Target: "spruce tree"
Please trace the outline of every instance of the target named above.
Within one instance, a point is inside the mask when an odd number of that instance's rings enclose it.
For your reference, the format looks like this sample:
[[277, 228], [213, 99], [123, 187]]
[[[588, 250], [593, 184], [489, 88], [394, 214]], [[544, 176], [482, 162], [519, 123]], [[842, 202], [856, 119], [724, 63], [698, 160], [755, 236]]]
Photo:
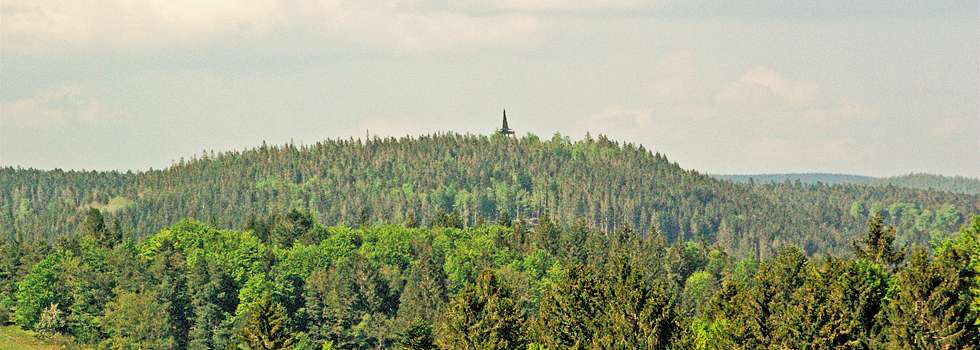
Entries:
[[270, 296], [267, 292], [261, 300], [251, 312], [251, 315], [242, 330], [242, 337], [248, 349], [257, 350], [275, 350], [286, 349], [293, 345], [294, 340], [290, 334], [290, 330], [286, 327], [287, 321], [284, 308], [280, 305], [272, 301]]
[[900, 290], [888, 306], [888, 317], [890, 345], [900, 348], [939, 349], [963, 349], [976, 348], [980, 341], [980, 336], [977, 325], [977, 314], [970, 311], [971, 294], [977, 275], [969, 266], [969, 256], [963, 252], [954, 250], [944, 251], [935, 261], [930, 261], [926, 252], [920, 248], [914, 252], [908, 265], [898, 273], [897, 278]]
[[893, 271], [901, 264], [905, 257], [905, 248], [895, 248], [894, 243], [897, 237], [896, 228], [883, 224], [883, 219], [880, 214], [876, 213], [868, 220], [867, 231], [865, 237], [853, 243], [853, 249], [856, 256], [880, 264]]
[[526, 331], [526, 316], [514, 298], [510, 286], [502, 283], [492, 270], [484, 270], [477, 279], [476, 283], [466, 287], [455, 297], [451, 300], [444, 316], [439, 322], [437, 341], [441, 348], [458, 349], [517, 349], [524, 348], [528, 342]]

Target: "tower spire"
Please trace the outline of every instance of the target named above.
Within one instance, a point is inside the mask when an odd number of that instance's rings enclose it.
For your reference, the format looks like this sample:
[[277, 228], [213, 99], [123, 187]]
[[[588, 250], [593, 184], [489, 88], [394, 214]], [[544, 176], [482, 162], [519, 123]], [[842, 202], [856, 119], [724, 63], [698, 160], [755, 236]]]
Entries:
[[503, 116], [502, 125], [501, 129], [498, 130], [498, 133], [504, 135], [512, 135], [515, 133], [514, 130], [510, 129], [508, 125], [506, 113], [506, 109], [503, 109]]

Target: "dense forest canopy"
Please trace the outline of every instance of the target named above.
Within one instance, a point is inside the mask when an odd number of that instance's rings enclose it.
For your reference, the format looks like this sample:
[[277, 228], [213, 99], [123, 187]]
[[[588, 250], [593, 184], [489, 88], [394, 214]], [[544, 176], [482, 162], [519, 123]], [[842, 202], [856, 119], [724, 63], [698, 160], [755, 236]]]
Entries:
[[520, 138], [447, 133], [416, 137], [329, 140], [310, 145], [263, 146], [242, 151], [203, 154], [164, 169], [133, 173], [0, 168], [0, 233], [7, 237], [52, 239], [77, 231], [86, 208], [102, 209], [111, 224], [140, 238], [189, 217], [222, 227], [243, 229], [252, 219], [294, 208], [308, 210], [320, 223], [355, 225], [363, 223], [428, 224], [449, 212], [458, 216], [465, 227], [513, 219], [532, 223], [546, 216], [566, 225], [581, 217], [590, 227], [608, 232], [628, 228], [644, 234], [653, 230], [664, 233], [669, 242], [695, 240], [718, 245], [738, 257], [769, 256], [785, 245], [801, 246], [807, 255], [848, 252], [848, 242], [862, 232], [866, 220], [877, 213], [899, 229], [899, 242], [927, 242], [940, 239], [967, 221], [969, 215], [980, 212], [980, 196], [888, 186], [829, 185], [788, 182], [772, 184], [735, 184], [681, 168], [663, 155], [634, 144], [615, 142], [603, 136], [576, 141], [557, 135], [547, 140], [531, 135]]
[[644, 235], [626, 228], [607, 233], [590, 228], [583, 220], [566, 227], [543, 218], [534, 228], [515, 221], [465, 228], [457, 214], [447, 214], [427, 228], [396, 225], [323, 226], [307, 212], [293, 210], [253, 220], [244, 231], [222, 229], [187, 219], [138, 241], [117, 226], [107, 225], [98, 209], [90, 208], [80, 231], [55, 242], [0, 240], [0, 323], [12, 322], [39, 335], [68, 337], [78, 344], [117, 349], [616, 349], [729, 349], [733, 348], [898, 349], [973, 349], [980, 341], [980, 217], [927, 249], [896, 244], [896, 228], [885, 225], [878, 214], [869, 219], [864, 234], [853, 241], [851, 257], [808, 257], [797, 247], [783, 247], [764, 260], [735, 258], [721, 249], [695, 241], [670, 243], [657, 231]]
[[12, 324], [43, 337], [56, 335], [82, 346], [118, 349], [574, 349], [885, 348], [972, 348], [980, 341], [980, 209], [977, 195], [889, 186], [806, 184], [796, 181], [767, 184], [724, 181], [684, 169], [642, 146], [618, 143], [601, 136], [574, 142], [557, 134], [550, 139], [440, 134], [420, 137], [331, 140], [308, 146], [264, 146], [239, 152], [208, 153], [161, 170], [132, 173], [0, 168], [0, 324]]

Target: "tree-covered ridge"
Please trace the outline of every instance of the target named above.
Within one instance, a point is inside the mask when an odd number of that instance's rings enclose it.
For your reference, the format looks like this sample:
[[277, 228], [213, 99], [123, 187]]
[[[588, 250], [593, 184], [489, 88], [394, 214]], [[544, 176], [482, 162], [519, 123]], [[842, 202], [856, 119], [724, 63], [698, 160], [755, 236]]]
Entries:
[[927, 174], [911, 174], [907, 175], [876, 179], [872, 183], [876, 185], [888, 186], [888, 185], [911, 188], [942, 191], [971, 194], [980, 194], [980, 179], [958, 176], [947, 176]]
[[[266, 146], [235, 152], [209, 154], [164, 169], [137, 173], [40, 171], [6, 168], [0, 170], [0, 230], [6, 236], [57, 238], [76, 229], [86, 208], [94, 207], [106, 210], [109, 224], [142, 236], [190, 217], [222, 227], [242, 228], [250, 219], [291, 208], [306, 208], [322, 223], [355, 225], [376, 222], [412, 225], [430, 223], [447, 213], [455, 213], [465, 227], [511, 219], [533, 222], [546, 214], [564, 225], [582, 217], [590, 227], [610, 232], [627, 227], [642, 233], [654, 229], [665, 234], [669, 241], [698, 239], [718, 244], [738, 256], [767, 256], [790, 243], [804, 247], [807, 255], [846, 251], [849, 241], [863, 230], [863, 223], [874, 211], [885, 215], [886, 221], [899, 226], [902, 241], [926, 242], [952, 231], [980, 209], [978, 196], [888, 187], [838, 186], [796, 184], [748, 185], [719, 181], [669, 162], [664, 156], [636, 145], [615, 142], [602, 136], [574, 142], [558, 134], [546, 141], [530, 135], [521, 138], [451, 134], [418, 137], [330, 140], [307, 146]], [[886, 211], [894, 205], [915, 208], [915, 219], [910, 211]]]
[[712, 176], [719, 179], [742, 183], [753, 182], [763, 184], [781, 183], [789, 181], [792, 182], [798, 181], [804, 184], [815, 184], [820, 183], [829, 185], [842, 184], [868, 184], [875, 180], [875, 178], [868, 176], [844, 174], [822, 173], [779, 173], [777, 174], [750, 174], [746, 175], [738, 174], [721, 174]]
[[561, 226], [545, 218], [534, 228], [516, 222], [474, 227], [406, 227], [399, 225], [323, 226], [307, 213], [296, 210], [255, 219], [247, 231], [226, 230], [188, 219], [139, 241], [126, 232], [116, 232], [95, 209], [88, 211], [83, 231], [56, 242], [3, 240], [0, 259], [0, 322], [11, 322], [40, 334], [62, 334], [82, 343], [109, 348], [198, 349], [229, 348], [264, 349], [541, 349], [678, 348], [701, 349], [758, 348], [877, 348], [970, 349], [980, 342], [980, 216], [928, 250], [898, 243], [896, 230], [874, 215], [847, 256], [808, 257], [797, 247], [783, 247], [764, 260], [735, 258], [723, 250], [697, 241], [669, 243], [659, 231], [644, 235], [628, 229], [606, 232], [591, 229], [583, 222]]
[[725, 175], [711, 175], [715, 178], [741, 183], [747, 183], [751, 181], [757, 183], [768, 184], [799, 181], [804, 184], [815, 184], [820, 183], [829, 185], [840, 184], [855, 184], [885, 186], [892, 186], [916, 189], [942, 191], [966, 194], [980, 194], [980, 179], [960, 176], [947, 176], [919, 173], [897, 176], [879, 178], [859, 175], [820, 173], [788, 173], [784, 174]]

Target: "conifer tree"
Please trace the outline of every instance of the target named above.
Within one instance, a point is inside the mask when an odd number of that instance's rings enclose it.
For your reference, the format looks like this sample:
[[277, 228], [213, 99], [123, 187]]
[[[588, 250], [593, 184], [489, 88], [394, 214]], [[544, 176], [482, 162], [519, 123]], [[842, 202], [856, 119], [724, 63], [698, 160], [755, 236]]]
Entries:
[[888, 317], [890, 345], [900, 348], [937, 349], [961, 349], [976, 348], [980, 341], [980, 331], [977, 326], [977, 314], [970, 311], [971, 290], [978, 275], [969, 268], [969, 256], [955, 250], [944, 251], [935, 261], [930, 261], [926, 252], [922, 248], [913, 252], [909, 264], [896, 275], [900, 290], [888, 306]]
[[600, 336], [593, 339], [591, 346], [595, 348], [620, 348], [665, 349], [669, 347], [675, 335], [674, 287], [665, 276], [644, 276], [634, 261], [627, 256], [619, 256], [614, 259], [606, 274], [603, 286], [605, 303], [600, 314], [601, 330], [596, 333]]
[[528, 342], [526, 331], [526, 315], [513, 297], [511, 287], [500, 282], [492, 270], [484, 270], [473, 285], [469, 285], [451, 300], [444, 317], [440, 319], [437, 336], [437, 342], [441, 348], [474, 350], [479, 349], [517, 349], [524, 348]]
[[280, 305], [272, 301], [270, 296], [267, 292], [252, 311], [248, 321], [244, 326], [242, 332], [242, 337], [248, 349], [255, 350], [274, 350], [287, 349], [293, 344], [294, 340], [290, 334], [290, 330], [286, 327], [287, 321], [284, 308]]
[[901, 264], [905, 256], [905, 248], [898, 249], [894, 246], [897, 235], [895, 228], [883, 224], [883, 219], [880, 214], [874, 213], [868, 222], [867, 234], [864, 237], [853, 244], [853, 249], [856, 256], [882, 265], [893, 271]]
[[599, 336], [601, 331], [600, 316], [606, 306], [605, 296], [600, 275], [591, 268], [585, 265], [578, 265], [570, 268], [562, 282], [550, 286], [541, 298], [539, 313], [534, 325], [538, 342], [550, 349], [570, 348], [581, 349], [590, 345], [595, 337]]

